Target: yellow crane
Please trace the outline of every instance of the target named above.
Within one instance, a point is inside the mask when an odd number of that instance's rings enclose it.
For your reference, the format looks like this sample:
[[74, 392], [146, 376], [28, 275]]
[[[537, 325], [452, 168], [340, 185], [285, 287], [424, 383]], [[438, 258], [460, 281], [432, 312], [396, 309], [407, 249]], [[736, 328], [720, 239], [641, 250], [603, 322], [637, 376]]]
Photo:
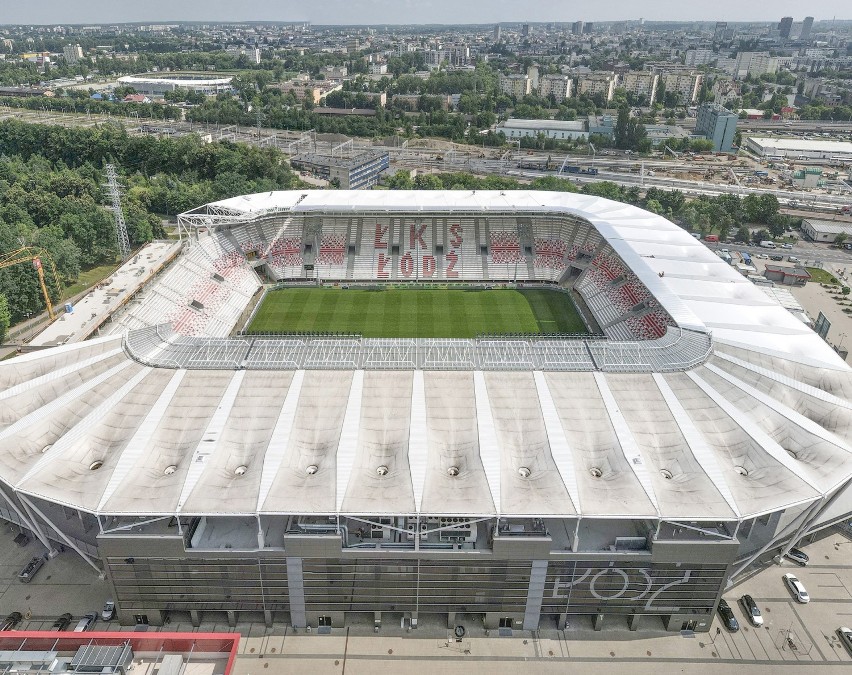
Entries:
[[55, 314], [45, 281], [43, 266], [43, 261], [47, 262], [51, 268], [56, 287], [57, 289], [61, 289], [58, 273], [54, 262], [48, 253], [43, 249], [32, 247], [24, 247], [10, 253], [0, 255], [0, 269], [14, 265], [23, 262], [27, 262], [31, 261], [38, 274], [39, 281], [46, 305], [49, 316], [51, 320], [55, 319]]

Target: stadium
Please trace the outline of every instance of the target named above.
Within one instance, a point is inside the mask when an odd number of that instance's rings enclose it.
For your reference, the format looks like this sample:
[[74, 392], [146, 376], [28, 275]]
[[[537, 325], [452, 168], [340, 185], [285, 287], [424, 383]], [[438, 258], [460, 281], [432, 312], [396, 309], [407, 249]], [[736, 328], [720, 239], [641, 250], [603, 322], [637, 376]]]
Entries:
[[379, 191], [290, 191], [248, 195], [206, 205], [179, 216], [185, 250], [93, 339], [22, 356], [0, 365], [0, 516], [25, 528], [49, 547], [72, 547], [112, 584], [122, 623], [250, 619], [324, 631], [357, 622], [394, 625], [481, 625], [508, 635], [511, 631], [583, 625], [706, 631], [724, 587], [808, 535], [849, 517], [852, 508], [850, 434], [852, 383], [848, 366], [823, 340], [683, 230], [655, 213], [596, 197], [563, 192]]

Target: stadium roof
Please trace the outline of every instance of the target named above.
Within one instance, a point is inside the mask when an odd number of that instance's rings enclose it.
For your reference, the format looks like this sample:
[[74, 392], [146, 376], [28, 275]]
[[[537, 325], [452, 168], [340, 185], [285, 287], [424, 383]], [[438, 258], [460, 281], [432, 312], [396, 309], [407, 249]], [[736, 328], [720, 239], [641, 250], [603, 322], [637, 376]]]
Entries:
[[[214, 225], [217, 211], [249, 219], [282, 210], [304, 213], [568, 213], [592, 223], [683, 329], [712, 332], [713, 350], [702, 364], [679, 372], [525, 371], [342, 368], [258, 370], [249, 366], [155, 367], [132, 358], [134, 337], [114, 336], [25, 355], [0, 365], [0, 478], [17, 491], [90, 512], [133, 515], [208, 514], [428, 514], [721, 520], [746, 518], [813, 502], [847, 484], [852, 476], [852, 371], [819, 337], [679, 227], [658, 216], [627, 205], [577, 194], [522, 192], [370, 192], [312, 191], [271, 193], [234, 198], [192, 213]], [[167, 336], [151, 350], [167, 347], [174, 338]]]

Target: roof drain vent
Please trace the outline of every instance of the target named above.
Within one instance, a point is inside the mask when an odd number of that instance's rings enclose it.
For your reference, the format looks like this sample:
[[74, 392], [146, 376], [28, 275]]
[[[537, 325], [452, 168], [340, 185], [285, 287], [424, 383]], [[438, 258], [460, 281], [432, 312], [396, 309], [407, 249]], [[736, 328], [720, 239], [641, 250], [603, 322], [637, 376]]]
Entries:
[[660, 473], [664, 479], [671, 480], [673, 477], [673, 475], [669, 470], [665, 469], [661, 469]]
[[307, 475], [312, 475], [316, 474], [318, 470], [318, 466], [313, 464], [312, 465], [308, 465], [305, 470]]
[[523, 466], [518, 469], [518, 474], [523, 478], [528, 478], [531, 474], [531, 470], [527, 467]]
[[234, 472], [235, 476], [243, 476], [247, 471], [247, 466], [245, 465], [240, 465], [235, 468]]
[[168, 465], [164, 470], [164, 474], [167, 475], [171, 475], [175, 473], [177, 469], [177, 465]]
[[458, 475], [460, 471], [458, 467], [456, 466], [450, 466], [447, 470], [447, 474], [452, 477], [454, 477]]
[[593, 478], [601, 478], [603, 474], [602, 470], [600, 468], [596, 467], [592, 467], [589, 471], [589, 472]]
[[749, 475], [749, 472], [745, 467], [741, 466], [734, 466], [734, 470], [740, 475], [745, 477]]
[[377, 467], [376, 472], [379, 476], [383, 476], [387, 475], [389, 471], [388, 467], [384, 465], [379, 465], [381, 466]]
[[103, 461], [101, 460], [95, 460], [90, 464], [89, 468], [91, 471], [95, 471], [99, 469], [103, 466]]

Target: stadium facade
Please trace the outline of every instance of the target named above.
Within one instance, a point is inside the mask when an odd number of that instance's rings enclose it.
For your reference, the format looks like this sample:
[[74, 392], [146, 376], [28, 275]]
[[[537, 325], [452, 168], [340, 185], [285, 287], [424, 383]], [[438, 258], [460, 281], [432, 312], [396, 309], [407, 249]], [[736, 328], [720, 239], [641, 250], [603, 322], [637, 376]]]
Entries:
[[[850, 515], [852, 378], [846, 364], [819, 337], [679, 227], [639, 208], [589, 196], [533, 192], [393, 192], [293, 191], [250, 195], [207, 205], [179, 217], [189, 238], [185, 252], [135, 299], [100, 338], [22, 356], [0, 366], [0, 516], [27, 529], [49, 547], [72, 547], [109, 578], [123, 623], [251, 617], [326, 630], [353, 621], [478, 623], [502, 631], [562, 626], [576, 620], [708, 631], [721, 591], [758, 560]], [[589, 326], [590, 336], [486, 336], [465, 340], [235, 334], [263, 290], [260, 274], [279, 282], [546, 284], [570, 293]]]

